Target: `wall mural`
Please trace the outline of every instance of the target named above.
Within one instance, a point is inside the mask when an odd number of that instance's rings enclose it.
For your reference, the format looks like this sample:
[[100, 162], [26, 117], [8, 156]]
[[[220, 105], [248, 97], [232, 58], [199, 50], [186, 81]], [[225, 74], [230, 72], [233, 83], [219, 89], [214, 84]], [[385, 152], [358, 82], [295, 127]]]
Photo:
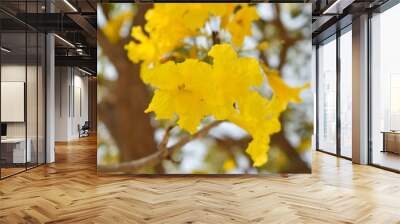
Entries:
[[248, 4], [244, 3], [161, 3], [153, 4], [98, 4], [98, 171], [102, 173], [167, 174], [257, 174], [280, 173], [310, 173], [310, 152], [313, 130], [313, 94], [311, 86], [311, 4], [275, 3]]

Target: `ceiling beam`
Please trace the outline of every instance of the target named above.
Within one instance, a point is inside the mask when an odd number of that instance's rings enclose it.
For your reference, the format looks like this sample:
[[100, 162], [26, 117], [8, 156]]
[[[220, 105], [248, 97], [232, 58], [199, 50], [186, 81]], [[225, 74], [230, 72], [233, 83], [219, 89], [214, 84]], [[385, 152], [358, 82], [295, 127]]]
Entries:
[[75, 31], [80, 31], [83, 29], [73, 21], [69, 16], [66, 16], [70, 14], [52, 13], [18, 13], [16, 16], [17, 18], [25, 23], [30, 25], [38, 30], [45, 32], [52, 32]]
[[92, 71], [96, 71], [97, 63], [97, 59], [93, 57], [89, 56], [55, 56], [55, 65], [58, 66], [63, 66], [82, 67], [86, 67], [92, 70]]
[[79, 14], [68, 14], [68, 17], [72, 20], [78, 25], [90, 36], [94, 38], [96, 38], [97, 32], [96, 28], [92, 26], [93, 25], [89, 23], [86, 18]]

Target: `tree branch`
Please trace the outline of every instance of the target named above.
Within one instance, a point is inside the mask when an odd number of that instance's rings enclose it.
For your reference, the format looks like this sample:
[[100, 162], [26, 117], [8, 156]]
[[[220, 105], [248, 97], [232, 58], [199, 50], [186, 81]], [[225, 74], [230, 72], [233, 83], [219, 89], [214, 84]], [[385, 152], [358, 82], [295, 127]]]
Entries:
[[212, 31], [212, 45], [220, 44], [221, 40], [220, 42], [219, 33], [218, 31]]
[[147, 156], [136, 160], [114, 164], [108, 165], [98, 165], [97, 169], [99, 173], [100, 172], [133, 172], [137, 170], [145, 167], [149, 167], [157, 165], [164, 159], [171, 155], [181, 148], [189, 142], [197, 138], [201, 138], [207, 135], [210, 130], [220, 124], [223, 121], [215, 121], [210, 124], [206, 126], [194, 134], [190, 136], [186, 136], [182, 138], [174, 145], [167, 148], [166, 145], [167, 145], [170, 133], [173, 127], [172, 126], [167, 128], [162, 140], [158, 147], [157, 151]]
[[[149, 102], [146, 87], [140, 78], [140, 65], [134, 64], [128, 59], [126, 51], [124, 49], [124, 43], [122, 42], [115, 44], [110, 43], [102, 31], [97, 32], [97, 41], [104, 53], [115, 67], [118, 73], [117, 80], [113, 81], [107, 81], [112, 83], [107, 90], [113, 94], [104, 94], [99, 105], [99, 118], [106, 126], [113, 139], [114, 139], [119, 151], [119, 156], [121, 162], [139, 159], [155, 153], [158, 149], [153, 137], [154, 130], [150, 123], [150, 116], [143, 111], [147, 108]], [[151, 5], [147, 4], [142, 4], [138, 14], [135, 18], [133, 23], [136, 25], [143, 25], [145, 21], [144, 14]]]
[[192, 135], [188, 135], [182, 138], [181, 139], [181, 140], [169, 148], [169, 151], [171, 151], [171, 155], [173, 154], [183, 146], [194, 139], [199, 138], [206, 136], [211, 129], [217, 126], [224, 121], [214, 121], [197, 132], [196, 133]]

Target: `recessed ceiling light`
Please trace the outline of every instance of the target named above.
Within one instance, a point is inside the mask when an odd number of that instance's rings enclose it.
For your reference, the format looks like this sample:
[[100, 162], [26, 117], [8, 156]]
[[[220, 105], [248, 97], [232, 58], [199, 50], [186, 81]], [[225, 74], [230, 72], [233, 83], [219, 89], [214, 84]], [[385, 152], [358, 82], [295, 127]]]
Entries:
[[79, 70], [84, 73], [90, 76], [93, 75], [93, 74], [85, 70], [78, 67], [78, 71]]
[[60, 36], [56, 34], [53, 35], [62, 41], [66, 44], [73, 48], [75, 48], [75, 45], [74, 45], [70, 42]]
[[78, 12], [78, 10], [67, 0], [63, 0], [65, 4], [67, 4], [74, 12]]
[[4, 47], [1, 47], [1, 49], [0, 47], [1, 51], [3, 51], [7, 53], [10, 53], [12, 51]]
[[356, 0], [336, 0], [325, 10], [324, 11], [322, 14], [342, 14], [344, 9], [353, 3]]

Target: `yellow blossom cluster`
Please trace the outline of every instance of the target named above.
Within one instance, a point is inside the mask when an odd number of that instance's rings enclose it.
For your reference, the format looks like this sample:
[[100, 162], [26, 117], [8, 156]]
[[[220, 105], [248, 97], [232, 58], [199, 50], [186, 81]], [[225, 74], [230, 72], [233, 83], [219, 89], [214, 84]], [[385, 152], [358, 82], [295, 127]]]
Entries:
[[211, 16], [221, 17], [221, 28], [227, 30], [231, 35], [232, 43], [237, 46], [241, 46], [245, 36], [251, 35], [251, 23], [259, 18], [255, 7], [247, 4], [231, 3], [230, 4], [214, 3], [164, 4], [154, 4], [154, 8], [148, 10], [145, 16], [146, 22], [144, 29], [139, 26], [133, 27], [131, 34], [134, 40], [125, 46], [128, 53], [128, 57], [135, 63], [142, 61], [146, 63], [157, 63], [162, 59], [166, 57], [175, 49], [183, 45], [183, 39], [190, 37], [194, 37], [200, 34], [201, 30], [209, 20]]
[[[125, 46], [129, 59], [134, 63], [141, 63], [141, 77], [144, 82], [155, 88], [154, 95], [145, 113], [154, 112], [157, 119], [177, 120], [177, 125], [192, 134], [196, 132], [204, 118], [210, 116], [217, 120], [232, 122], [246, 130], [252, 139], [246, 150], [256, 167], [263, 166], [268, 160], [268, 153], [271, 135], [281, 130], [281, 124], [279, 118], [290, 102], [297, 103], [301, 101], [300, 94], [303, 89], [308, 87], [293, 88], [287, 85], [280, 77], [277, 71], [271, 70], [254, 58], [239, 57], [233, 47], [240, 48], [243, 44], [245, 37], [252, 34], [252, 23], [259, 19], [255, 5], [239, 3], [223, 4], [215, 3], [163, 4], [159, 3], [145, 13], [146, 23], [144, 27], [138, 26], [133, 27], [131, 33], [133, 40]], [[208, 34], [202, 33], [207, 22], [212, 17], [220, 17], [220, 29], [229, 33], [231, 37], [229, 43], [215, 44], [208, 52], [209, 60], [203, 61], [196, 58], [196, 54], [192, 52], [195, 46], [190, 49], [190, 56], [181, 58], [178, 63], [172, 60], [177, 53], [175, 49], [184, 46], [184, 39]], [[263, 96], [259, 93], [259, 88], [266, 80], [274, 93], [270, 99]], [[257, 50], [264, 50], [268, 48], [268, 43], [263, 41], [257, 45]], [[231, 169], [235, 164], [228, 163], [225, 169]]]
[[248, 132], [253, 138], [246, 151], [252, 159], [254, 166], [263, 166], [267, 161], [267, 153], [269, 148], [270, 136], [280, 130], [279, 116], [286, 108], [289, 102], [300, 102], [299, 94], [302, 88], [292, 88], [286, 85], [282, 79], [273, 71], [266, 70], [268, 81], [273, 90], [274, 94], [271, 100], [260, 95], [256, 90], [264, 81], [264, 76], [258, 61], [253, 58], [239, 57], [231, 45], [227, 44], [213, 45], [208, 55], [214, 59], [212, 65], [196, 59], [188, 59], [181, 63], [168, 62], [143, 71], [142, 78], [144, 82], [156, 88], [153, 98], [146, 112], [155, 112], [157, 119], [167, 119], [171, 120], [178, 116], [178, 125], [192, 134], [196, 131], [204, 117], [211, 116], [218, 120], [226, 120], [236, 124]]

